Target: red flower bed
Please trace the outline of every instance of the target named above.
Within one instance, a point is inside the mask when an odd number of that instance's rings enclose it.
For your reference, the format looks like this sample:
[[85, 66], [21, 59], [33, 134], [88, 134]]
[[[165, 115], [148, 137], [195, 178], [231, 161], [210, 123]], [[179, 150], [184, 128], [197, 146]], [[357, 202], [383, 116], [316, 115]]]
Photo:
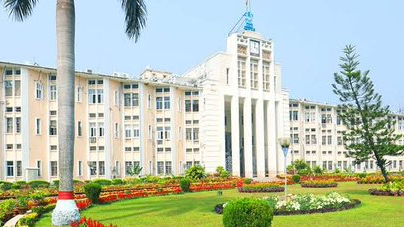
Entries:
[[73, 223], [69, 226], [74, 227], [118, 227], [115, 225], [111, 225], [113, 224], [107, 225], [105, 225], [101, 223], [98, 221], [90, 219], [84, 217], [77, 223]]
[[356, 181], [360, 178], [353, 176], [335, 175], [322, 175], [318, 176], [301, 176], [301, 181], [326, 181], [343, 182], [347, 182]]

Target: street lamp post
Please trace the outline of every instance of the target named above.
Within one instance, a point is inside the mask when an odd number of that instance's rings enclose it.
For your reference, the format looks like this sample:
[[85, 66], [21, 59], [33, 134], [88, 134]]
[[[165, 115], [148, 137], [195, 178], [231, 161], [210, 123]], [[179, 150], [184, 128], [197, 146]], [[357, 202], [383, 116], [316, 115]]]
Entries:
[[287, 169], [286, 171], [287, 156], [290, 144], [290, 138], [279, 138], [279, 143], [282, 148], [282, 149], [284, 156], [284, 171], [285, 177], [284, 181], [285, 187], [285, 201], [287, 198]]

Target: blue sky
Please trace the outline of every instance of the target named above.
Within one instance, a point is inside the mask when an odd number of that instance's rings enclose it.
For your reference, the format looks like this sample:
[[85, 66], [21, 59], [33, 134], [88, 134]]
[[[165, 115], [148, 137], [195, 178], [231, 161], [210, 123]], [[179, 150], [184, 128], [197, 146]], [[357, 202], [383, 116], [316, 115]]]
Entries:
[[[384, 102], [396, 110], [400, 107], [404, 108], [404, 74], [402, 69], [404, 49], [404, 1], [398, 0], [381, 1], [377, 0], [252, 0], [252, 9], [255, 17], [254, 22], [257, 31], [274, 41], [276, 61], [283, 65], [283, 86], [291, 91], [291, 98], [306, 98], [317, 102], [337, 103], [337, 99], [330, 89], [334, 74], [338, 69], [339, 57], [345, 44], [355, 44], [361, 57], [361, 69], [371, 69], [371, 77], [375, 84], [376, 90], [383, 95]], [[245, 8], [245, 0], [146, 0], [148, 8], [148, 23], [137, 44], [127, 39], [124, 33], [124, 16], [117, 1], [76, 0], [76, 70], [91, 69], [101, 73], [124, 72], [137, 75], [147, 67], [181, 74], [216, 52], [225, 50], [227, 33], [239, 19]], [[35, 10], [34, 14], [24, 23], [19, 23], [10, 19], [4, 9], [0, 9], [0, 61], [25, 62], [36, 62], [41, 66], [56, 66], [55, 1], [41, 0]]]

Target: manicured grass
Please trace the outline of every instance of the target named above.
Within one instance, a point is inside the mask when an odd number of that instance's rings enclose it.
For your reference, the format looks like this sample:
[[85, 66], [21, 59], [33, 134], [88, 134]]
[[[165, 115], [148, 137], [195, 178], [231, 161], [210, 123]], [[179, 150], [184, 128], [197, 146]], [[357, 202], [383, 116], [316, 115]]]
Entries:
[[[110, 205], [102, 205], [91, 208], [83, 212], [82, 215], [102, 222], [106, 224], [112, 223], [120, 227], [129, 226], [171, 226], [175, 227], [186, 226], [222, 226], [222, 216], [214, 213], [213, 206], [221, 202], [225, 202], [238, 197], [247, 197], [252, 196], [261, 197], [271, 195], [283, 195], [283, 193], [272, 193], [242, 194], [235, 189], [222, 192], [224, 196], [218, 196], [216, 191], [210, 192], [193, 193], [161, 197], [145, 198], [125, 201], [114, 203]], [[290, 216], [275, 216], [273, 226], [283, 226], [287, 227], [291, 226], [308, 227], [320, 226], [333, 227], [350, 226], [359, 227], [363, 226], [370, 227], [384, 226], [395, 227], [404, 226], [404, 197], [392, 197], [372, 196], [367, 193], [367, 189], [376, 187], [376, 185], [359, 185], [354, 182], [350, 183], [340, 183], [337, 188], [318, 189], [312, 188], [302, 188], [298, 185], [289, 186], [289, 192], [294, 194], [301, 193], [305, 193], [324, 194], [328, 192], [336, 191], [342, 194], [362, 201], [362, 205], [357, 208], [351, 210], [333, 213]], [[36, 226], [40, 227], [43, 226], [50, 227], [50, 215], [45, 215]]]

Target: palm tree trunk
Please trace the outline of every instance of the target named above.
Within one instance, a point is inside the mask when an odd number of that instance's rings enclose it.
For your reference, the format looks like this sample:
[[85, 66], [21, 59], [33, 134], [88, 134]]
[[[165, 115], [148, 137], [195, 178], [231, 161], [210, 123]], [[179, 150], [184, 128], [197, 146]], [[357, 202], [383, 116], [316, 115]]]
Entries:
[[80, 217], [74, 201], [73, 186], [74, 147], [75, 125], [74, 99], [75, 71], [75, 48], [74, 44], [75, 36], [75, 15], [74, 0], [57, 0], [56, 15], [57, 51], [57, 60], [58, 118], [58, 122], [59, 160], [59, 177], [60, 181], [59, 188], [59, 196], [57, 205], [52, 215], [52, 221], [53, 225], [58, 226], [70, 225], [71, 222], [77, 221]]

